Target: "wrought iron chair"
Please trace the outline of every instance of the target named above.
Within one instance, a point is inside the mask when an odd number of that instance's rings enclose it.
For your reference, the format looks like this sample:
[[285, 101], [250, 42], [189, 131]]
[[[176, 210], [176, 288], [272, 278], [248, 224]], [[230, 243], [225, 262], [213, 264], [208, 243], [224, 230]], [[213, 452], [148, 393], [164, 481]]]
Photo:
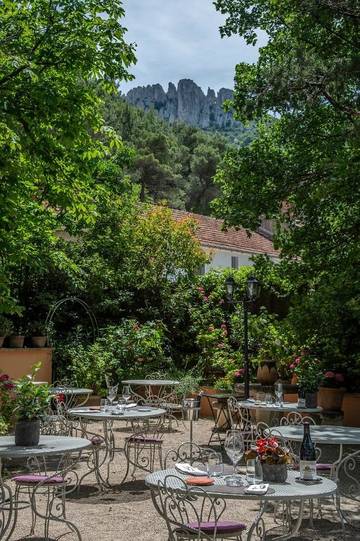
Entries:
[[290, 412], [285, 416], [281, 418], [280, 423], [281, 426], [296, 425], [301, 425], [305, 423], [309, 423], [311, 425], [316, 425], [315, 421], [312, 417], [303, 415], [299, 412], [293, 411], [294, 412]]
[[189, 464], [198, 463], [206, 463], [209, 456], [216, 454], [213, 448], [206, 447], [202, 447], [195, 443], [191, 442], [184, 442], [176, 449], [171, 449], [167, 451], [163, 459], [163, 465], [164, 469], [168, 469], [175, 465], [178, 461], [184, 462], [188, 462]]
[[157, 460], [161, 470], [163, 463], [162, 454], [164, 431], [164, 419], [161, 417], [157, 419], [150, 419], [146, 421], [142, 421], [137, 424], [132, 423], [133, 428], [135, 429], [134, 433], [125, 439], [124, 452], [127, 462], [126, 471], [121, 483], [126, 480], [131, 471], [131, 476], [134, 480], [136, 470], [141, 470], [149, 474], [154, 471]]
[[334, 478], [338, 488], [336, 496], [336, 507], [344, 529], [345, 522], [353, 531], [360, 532], [360, 449], [343, 458], [334, 468]]
[[155, 507], [166, 523], [169, 541], [206, 540], [218, 540], [223, 539], [240, 541], [246, 525], [240, 522], [221, 519], [226, 509], [226, 499], [217, 496], [210, 498], [206, 492], [198, 487], [190, 487], [180, 478], [171, 474], [165, 478], [163, 482], [159, 482], [157, 489], [152, 489], [152, 496]]
[[238, 401], [235, 397], [229, 397], [227, 402], [231, 424], [232, 428], [240, 430], [242, 433], [244, 438], [245, 448], [248, 449], [254, 444], [256, 437], [254, 427], [252, 423], [250, 414], [249, 410], [240, 407]]
[[[78, 489], [79, 477], [76, 466], [78, 460], [78, 456], [72, 457], [66, 454], [60, 458], [57, 465], [48, 470], [46, 460], [42, 461], [42, 467], [40, 472], [40, 463], [36, 458], [31, 465], [32, 460], [27, 461], [29, 469], [33, 470], [31, 473], [19, 474], [12, 477], [12, 481], [15, 483], [14, 500], [14, 527], [15, 527], [19, 511], [27, 507], [31, 507], [31, 514], [32, 518], [30, 528], [30, 535], [34, 535], [38, 517], [44, 521], [44, 540], [50, 540], [49, 535], [50, 525], [52, 521], [66, 525], [69, 530], [76, 535], [77, 541], [81, 541], [81, 535], [76, 525], [67, 519], [66, 514], [66, 496]], [[28, 497], [27, 502], [21, 499], [25, 493]]]

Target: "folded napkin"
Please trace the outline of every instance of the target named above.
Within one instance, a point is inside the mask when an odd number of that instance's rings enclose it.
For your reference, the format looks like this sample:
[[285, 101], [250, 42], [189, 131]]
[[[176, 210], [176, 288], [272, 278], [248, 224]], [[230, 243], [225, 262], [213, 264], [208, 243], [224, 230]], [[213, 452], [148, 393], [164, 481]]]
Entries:
[[211, 478], [206, 476], [207, 477], [202, 476], [198, 477], [192, 476], [193, 477], [188, 477], [184, 480], [187, 485], [206, 486], [213, 485], [215, 480]]
[[258, 495], [262, 495], [266, 494], [269, 488], [269, 484], [265, 483], [264, 484], [250, 485], [245, 489], [245, 493], [250, 494]]
[[199, 476], [208, 476], [207, 472], [206, 472], [195, 467], [187, 463], [176, 463], [175, 465], [175, 469], [181, 473], [186, 475]]

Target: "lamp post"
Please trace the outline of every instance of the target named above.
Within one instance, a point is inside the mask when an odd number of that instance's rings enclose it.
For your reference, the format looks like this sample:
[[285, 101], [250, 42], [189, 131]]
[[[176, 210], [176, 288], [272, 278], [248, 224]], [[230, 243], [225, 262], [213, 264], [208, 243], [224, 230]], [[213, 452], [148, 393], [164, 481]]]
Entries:
[[[248, 332], [248, 304], [254, 302], [259, 295], [260, 291], [260, 282], [254, 277], [250, 276], [247, 281], [247, 287], [242, 299], [244, 316], [244, 341], [243, 346], [245, 375], [244, 380], [245, 399], [249, 398], [250, 383], [249, 366]], [[226, 279], [226, 283], [227, 299], [230, 305], [235, 305], [234, 296], [234, 292], [236, 288], [236, 284], [232, 276], [231, 276]]]

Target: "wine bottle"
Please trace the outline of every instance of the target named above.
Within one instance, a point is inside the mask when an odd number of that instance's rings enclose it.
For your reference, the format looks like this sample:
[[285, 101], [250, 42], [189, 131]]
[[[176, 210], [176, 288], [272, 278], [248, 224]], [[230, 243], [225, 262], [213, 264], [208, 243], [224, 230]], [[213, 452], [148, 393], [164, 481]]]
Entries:
[[310, 424], [306, 421], [303, 426], [304, 426], [304, 434], [303, 439], [300, 450], [300, 478], [304, 480], [314, 480], [316, 477], [316, 451], [315, 446], [311, 438], [310, 431]]

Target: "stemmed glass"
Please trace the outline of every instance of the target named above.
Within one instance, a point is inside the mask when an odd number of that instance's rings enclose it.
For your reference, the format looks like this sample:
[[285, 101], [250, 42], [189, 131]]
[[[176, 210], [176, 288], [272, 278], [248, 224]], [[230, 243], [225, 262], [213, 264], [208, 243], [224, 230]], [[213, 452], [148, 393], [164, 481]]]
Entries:
[[244, 454], [245, 448], [243, 436], [239, 430], [228, 430], [226, 436], [224, 447], [227, 454], [233, 465], [233, 474], [227, 478], [226, 483], [231, 486], [245, 486], [246, 484], [239, 475], [236, 475], [236, 467], [242, 458]]
[[118, 384], [111, 386], [108, 387], [107, 397], [110, 403], [111, 408], [117, 395], [118, 389]]
[[275, 384], [275, 388], [276, 404], [279, 406], [281, 406], [283, 401], [283, 387], [282, 383], [278, 382], [276, 383]]
[[128, 385], [124, 385], [123, 388], [122, 393], [122, 397], [126, 404], [127, 404], [131, 397], [131, 393], [130, 386]]

